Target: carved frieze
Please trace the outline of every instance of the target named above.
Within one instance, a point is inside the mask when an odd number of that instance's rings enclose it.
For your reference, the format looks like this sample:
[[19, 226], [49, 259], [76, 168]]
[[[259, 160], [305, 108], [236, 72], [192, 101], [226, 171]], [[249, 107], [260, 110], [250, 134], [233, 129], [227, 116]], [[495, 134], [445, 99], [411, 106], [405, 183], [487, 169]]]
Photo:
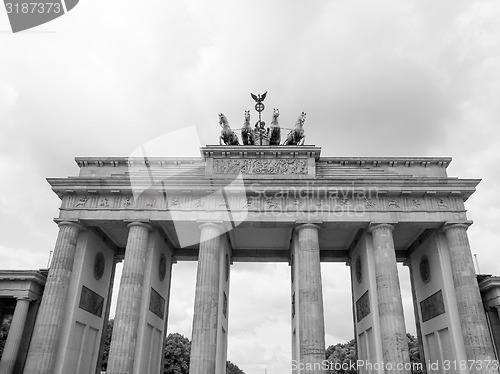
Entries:
[[75, 207], [86, 207], [87, 203], [89, 199], [90, 198], [84, 197], [83, 197], [79, 199], [75, 205]]
[[242, 207], [242, 209], [253, 209], [255, 208], [253, 204], [253, 200], [247, 198], [245, 203]]
[[407, 197], [378, 196], [374, 193], [363, 196], [357, 193], [349, 194], [331, 194], [327, 192], [320, 194], [295, 192], [289, 195], [280, 190], [271, 192], [267, 191], [246, 191], [251, 194], [246, 196], [229, 195], [224, 198], [219, 194], [193, 195], [191, 191], [165, 198], [149, 195], [140, 197], [137, 201], [130, 195], [119, 195], [111, 194], [92, 196], [71, 195], [63, 199], [62, 209], [77, 210], [128, 210], [141, 209], [162, 211], [166, 210], [233, 210], [254, 211], [299, 212], [320, 212], [324, 213], [349, 212], [355, 212], [361, 214], [365, 212], [413, 212], [417, 211], [436, 212], [452, 212], [463, 211], [463, 204], [459, 204], [459, 199], [439, 196]]
[[400, 208], [400, 201], [396, 199], [390, 199], [388, 202], [388, 206], [391, 208]]
[[132, 206], [133, 204], [133, 198], [128, 196], [124, 198], [123, 206], [127, 208]]
[[412, 199], [411, 203], [411, 207], [414, 209], [421, 209], [422, 207], [422, 203], [420, 199]]
[[376, 206], [375, 202], [371, 199], [367, 198], [364, 198], [365, 206], [368, 209], [372, 209], [376, 207]]
[[444, 199], [443, 198], [439, 198], [437, 202], [437, 205], [439, 209], [446, 209], [448, 207]]
[[267, 174], [274, 175], [308, 175], [308, 163], [307, 159], [213, 159], [213, 174], [228, 174], [232, 175], [241, 173], [244, 174], [250, 174], [263, 175]]
[[267, 198], [266, 201], [268, 211], [269, 210], [279, 209], [279, 206], [275, 200], [276, 199], [271, 198]]

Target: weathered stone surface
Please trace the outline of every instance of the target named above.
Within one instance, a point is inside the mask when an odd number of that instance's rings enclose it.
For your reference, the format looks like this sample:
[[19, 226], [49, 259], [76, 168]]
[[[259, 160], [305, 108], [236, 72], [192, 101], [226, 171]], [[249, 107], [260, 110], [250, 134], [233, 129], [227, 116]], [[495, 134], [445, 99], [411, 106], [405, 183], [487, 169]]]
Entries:
[[190, 365], [189, 374], [200, 374], [215, 373], [216, 362], [219, 296], [220, 257], [222, 229], [220, 225], [213, 223], [206, 223], [201, 225], [201, 234], [196, 284], [191, 351]]
[[[388, 224], [375, 224], [370, 226], [369, 230], [372, 234], [373, 240], [375, 269], [380, 323], [382, 350], [385, 364], [391, 364], [395, 368], [397, 364], [402, 364], [409, 363], [409, 356], [401, 295], [392, 233], [395, 226]], [[409, 370], [402, 369], [390, 371], [391, 373], [410, 374]]]
[[107, 372], [109, 374], [132, 374], [133, 366], [134, 362], [140, 313], [140, 309], [143, 293], [143, 285], [148, 238], [151, 226], [140, 222], [133, 222], [128, 225], [129, 231], [120, 286], [117, 302], [117, 306], [112, 339], [110, 349]]
[[24, 329], [24, 327], [30, 303], [30, 299], [24, 298], [19, 298], [17, 301], [14, 314], [12, 320], [8, 335], [0, 363], [0, 374], [10, 374], [13, 372], [19, 350]]
[[[492, 343], [490, 336], [477, 281], [467, 233], [468, 224], [464, 223], [446, 224], [444, 228], [449, 247], [451, 267], [457, 302], [457, 306], [462, 327], [463, 339], [468, 360], [474, 360], [474, 362], [485, 362], [495, 360], [495, 356]], [[477, 365], [471, 366], [471, 374], [488, 373], [498, 373], [498, 370], [494, 370], [491, 366], [487, 367], [483, 364], [480, 370]]]
[[298, 233], [299, 247], [293, 264], [297, 267], [298, 300], [300, 348], [300, 362], [306, 365], [311, 365], [315, 370], [308, 371], [308, 373], [322, 373], [321, 364], [325, 358], [325, 335], [323, 301], [320, 262], [318, 232], [319, 226], [311, 224], [305, 224], [297, 227]]
[[63, 221], [59, 223], [59, 232], [50, 269], [46, 283], [45, 289], [32, 337], [24, 372], [26, 374], [52, 374], [61, 333], [62, 324], [68, 296], [68, 291], [72, 273], [78, 234], [82, 230], [82, 226], [73, 222]]

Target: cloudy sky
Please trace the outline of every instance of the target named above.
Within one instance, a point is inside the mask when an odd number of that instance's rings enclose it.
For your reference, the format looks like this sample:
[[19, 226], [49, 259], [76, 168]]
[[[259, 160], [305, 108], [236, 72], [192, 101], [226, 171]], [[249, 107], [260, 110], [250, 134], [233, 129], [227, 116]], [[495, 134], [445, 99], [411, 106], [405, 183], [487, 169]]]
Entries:
[[[484, 179], [467, 203], [470, 218], [476, 223], [468, 230], [473, 251], [478, 256], [481, 273], [500, 274], [498, 255], [500, 212], [497, 191], [499, 183], [500, 53], [500, 3], [496, 1], [287, 1], [179, 1], [151, 0], [147, 2], [82, 0], [72, 11], [50, 23], [20, 34], [12, 34], [5, 11], [0, 13], [0, 268], [31, 269], [45, 268], [58, 231], [52, 220], [58, 213], [59, 201], [44, 178], [78, 175], [74, 156], [128, 156], [143, 143], [188, 126], [196, 126], [200, 144], [217, 144], [219, 129], [217, 113], [224, 112], [232, 124], [242, 124], [244, 110], [254, 107], [249, 93], [269, 92], [265, 105], [281, 109], [280, 124], [292, 124], [302, 110], [308, 112], [306, 123], [307, 143], [322, 147], [322, 156], [451, 156], [454, 160], [447, 170], [450, 176]], [[234, 264], [232, 270], [229, 358], [249, 374], [287, 372], [290, 359], [289, 268], [284, 264]], [[341, 263], [323, 265], [327, 345], [353, 338], [348, 269]], [[177, 263], [174, 270], [169, 330], [190, 337], [195, 275], [195, 263]], [[409, 331], [414, 332], [407, 269], [399, 267]], [[176, 147], [165, 149], [165, 155], [181, 154]]]

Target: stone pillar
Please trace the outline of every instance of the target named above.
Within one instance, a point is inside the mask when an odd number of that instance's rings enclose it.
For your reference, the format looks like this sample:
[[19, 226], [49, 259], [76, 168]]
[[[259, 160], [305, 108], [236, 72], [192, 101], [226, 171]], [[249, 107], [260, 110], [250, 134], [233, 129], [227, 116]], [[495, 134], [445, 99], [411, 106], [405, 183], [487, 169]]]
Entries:
[[410, 374], [410, 371], [402, 367], [410, 362], [407, 341], [401, 294], [393, 238], [392, 233], [394, 229], [392, 225], [383, 223], [381, 224], [371, 224], [369, 230], [373, 236], [374, 259], [380, 325], [383, 357], [387, 373], [401, 373]]
[[71, 279], [78, 235], [84, 227], [74, 222], [63, 221], [59, 223], [59, 232], [53, 255], [52, 261], [35, 325], [25, 367], [24, 374], [52, 374], [56, 356], [62, 328], [68, 296], [69, 287]]
[[128, 225], [129, 230], [119, 292], [117, 300], [117, 304], [107, 369], [107, 374], [131, 374], [133, 370], [141, 305], [142, 305], [143, 285], [149, 233], [151, 226], [141, 222], [133, 222]]
[[298, 300], [299, 326], [300, 352], [300, 363], [314, 370], [306, 370], [307, 373], [320, 373], [324, 372], [321, 368], [325, 358], [325, 335], [323, 301], [320, 262], [320, 255], [318, 235], [319, 226], [312, 224], [305, 224], [297, 227], [298, 235], [298, 248], [296, 253], [295, 264], [297, 268]]
[[422, 368], [422, 374], [427, 374], [427, 369], [426, 364], [425, 354], [422, 335], [420, 319], [418, 307], [419, 307], [415, 286], [415, 275], [411, 265], [411, 259], [409, 258], [402, 264], [408, 267], [410, 275], [410, 281], [412, 297], [415, 322], [418, 344], [420, 360], [423, 363]]
[[1, 301], [1, 298], [0, 301], [0, 328], [1, 326], [2, 325], [4, 316], [3, 305]]
[[18, 298], [17, 301], [13, 317], [0, 363], [0, 374], [10, 374], [12, 373], [16, 362], [27, 316], [31, 299], [27, 298]]
[[472, 257], [467, 235], [468, 223], [445, 224], [444, 229], [448, 243], [450, 256], [451, 267], [457, 302], [458, 311], [462, 329], [463, 338], [467, 359], [477, 362], [482, 362], [484, 367], [478, 370], [478, 365], [472, 365], [471, 369], [471, 373], [499, 373], [491, 368], [485, 369], [487, 360], [495, 360], [495, 356], [477, 281]]
[[218, 314], [219, 292], [220, 252], [222, 245], [220, 235], [223, 233], [221, 225], [214, 223], [205, 223], [200, 226], [201, 230], [201, 237], [200, 241], [195, 296], [190, 365], [189, 374], [210, 374], [215, 373], [217, 354]]
[[109, 318], [110, 313], [112, 296], [113, 292], [114, 282], [116, 267], [117, 263], [121, 262], [123, 260], [123, 256], [118, 256], [120, 255], [115, 254], [113, 260], [112, 268], [111, 270], [110, 281], [108, 289], [108, 300], [106, 305], [105, 314], [103, 319], [101, 339], [99, 347], [99, 352], [96, 370], [95, 374], [100, 374], [102, 365], [104, 349], [105, 348], [106, 334]]

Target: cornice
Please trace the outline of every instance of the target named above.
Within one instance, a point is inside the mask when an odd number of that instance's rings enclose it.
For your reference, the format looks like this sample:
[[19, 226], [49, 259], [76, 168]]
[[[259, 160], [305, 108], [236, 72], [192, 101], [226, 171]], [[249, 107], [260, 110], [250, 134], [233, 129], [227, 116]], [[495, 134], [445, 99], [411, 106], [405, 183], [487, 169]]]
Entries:
[[6, 281], [4, 280], [12, 281], [16, 280], [17, 281], [28, 281], [37, 283], [41, 285], [45, 285], [46, 280], [46, 276], [41, 273], [40, 271], [36, 270], [0, 270], [0, 281]]

